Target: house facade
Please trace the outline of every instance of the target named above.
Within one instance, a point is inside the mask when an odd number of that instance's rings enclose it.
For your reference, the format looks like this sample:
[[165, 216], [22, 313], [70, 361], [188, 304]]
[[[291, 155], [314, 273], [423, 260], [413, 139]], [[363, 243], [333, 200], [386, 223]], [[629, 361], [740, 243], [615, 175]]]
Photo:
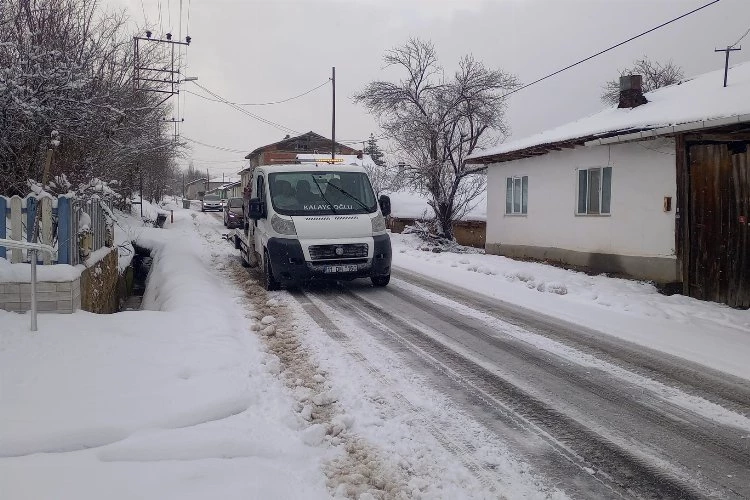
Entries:
[[646, 149], [637, 144], [618, 144], [551, 152], [547, 155], [496, 164], [488, 169], [488, 184], [486, 252], [514, 257], [546, 260], [667, 283], [679, 281], [675, 249], [675, 210], [664, 211], [663, 201], [666, 196], [674, 200], [676, 193], [674, 157], [665, 151], [674, 151], [674, 139], [661, 139]]
[[185, 198], [192, 200], [202, 199], [203, 195], [209, 192], [211, 192], [221, 187], [226, 184], [226, 181], [222, 179], [215, 179], [207, 180], [205, 177], [200, 179], [197, 179], [185, 184]]
[[702, 299], [723, 302], [736, 307], [750, 307], [750, 240], [747, 233], [750, 214], [750, 166], [747, 146], [750, 141], [750, 64], [739, 65], [730, 70], [728, 88], [722, 88], [723, 71], [710, 73], [644, 95], [640, 93], [640, 80], [622, 81], [621, 105], [584, 119], [473, 155], [469, 162], [488, 164], [487, 252], [512, 257], [546, 260], [598, 272], [613, 273], [663, 283], [680, 284], [683, 294]]

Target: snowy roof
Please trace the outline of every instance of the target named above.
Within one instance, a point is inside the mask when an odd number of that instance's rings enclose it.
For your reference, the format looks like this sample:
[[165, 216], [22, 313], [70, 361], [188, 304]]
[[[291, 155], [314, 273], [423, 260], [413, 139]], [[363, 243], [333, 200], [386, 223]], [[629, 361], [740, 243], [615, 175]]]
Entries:
[[211, 179], [210, 179], [209, 183], [216, 183], [229, 184], [235, 182], [239, 182], [240, 178], [238, 177], [226, 176], [222, 177], [219, 177]]
[[[594, 139], [629, 133], [725, 118], [735, 118], [735, 122], [750, 121], [750, 117], [746, 116], [750, 111], [750, 63], [743, 63], [730, 67], [727, 87], [723, 88], [723, 69], [707, 73], [645, 94], [649, 102], [635, 108], [611, 108], [567, 124], [518, 140], [505, 143], [471, 155], [468, 160], [478, 163], [500, 162], [545, 153], [558, 147], [572, 147]], [[694, 129], [711, 127], [711, 123], [699, 124]], [[663, 135], [674, 131], [664, 130]]]
[[[409, 219], [414, 219], [431, 218], [435, 216], [434, 210], [428, 205], [428, 196], [412, 191], [404, 190], [387, 193], [391, 200], [392, 212], [392, 216], [396, 218]], [[486, 192], [484, 192], [473, 201], [470, 205], [471, 209], [462, 218], [462, 220], [469, 221], [486, 221], [487, 217], [487, 205]]]

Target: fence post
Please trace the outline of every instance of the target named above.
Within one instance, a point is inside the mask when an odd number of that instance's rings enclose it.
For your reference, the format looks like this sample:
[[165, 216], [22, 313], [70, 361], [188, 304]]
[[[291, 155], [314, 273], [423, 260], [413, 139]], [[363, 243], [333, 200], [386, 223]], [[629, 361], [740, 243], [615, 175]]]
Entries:
[[[46, 195], [40, 201], [39, 209], [41, 213], [38, 242], [51, 246], [53, 238], [52, 231], [52, 208], [52, 199]], [[52, 264], [52, 257], [48, 252], [43, 252], [43, 264], [48, 265]]]
[[[0, 196], [0, 239], [6, 239], [6, 227], [7, 207], [7, 200], [4, 196]], [[0, 258], [6, 258], [6, 250], [4, 246], [0, 246]]]
[[65, 264], [72, 264], [71, 257], [71, 249], [73, 248], [72, 227], [72, 215], [71, 200], [66, 196], [60, 196], [58, 199], [58, 210], [57, 208], [58, 218], [57, 236], [58, 244], [58, 263]]
[[101, 208], [99, 204], [99, 196], [93, 195], [91, 201], [91, 208], [89, 214], [91, 218], [92, 242], [92, 252], [99, 249], [101, 246]]
[[32, 195], [26, 196], [26, 241], [30, 242], [34, 242], [33, 235], [34, 226], [38, 201], [36, 197]]
[[[21, 241], [23, 238], [22, 211], [22, 201], [20, 197], [15, 195], [10, 199], [11, 217], [11, 240]], [[23, 261], [23, 251], [20, 249], [11, 249], [11, 263], [18, 263]]]

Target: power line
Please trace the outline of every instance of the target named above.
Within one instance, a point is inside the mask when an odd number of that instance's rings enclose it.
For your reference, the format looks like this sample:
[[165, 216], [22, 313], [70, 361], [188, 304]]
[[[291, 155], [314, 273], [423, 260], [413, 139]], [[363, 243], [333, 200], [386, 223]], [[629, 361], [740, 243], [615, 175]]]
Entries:
[[[370, 140], [370, 136], [365, 139], [353, 140], [344, 140], [336, 141], [344, 144], [352, 144], [366, 142]], [[385, 133], [378, 136], [372, 138], [376, 141], [387, 137], [388, 135], [389, 134]]]
[[[232, 104], [239, 106], [263, 106], [279, 104], [288, 102], [302, 97], [311, 93], [321, 88], [329, 83], [331, 79], [329, 79], [319, 85], [300, 94], [284, 99], [276, 101], [261, 103], [239, 103], [235, 102], [227, 101], [226, 102]], [[218, 102], [225, 102], [225, 101], [214, 99], [204, 96], [200, 94], [189, 91], [184, 91], [186, 92], [209, 101]]]
[[242, 150], [224, 147], [207, 144], [190, 138], [184, 135], [181, 136], [181, 137], [191, 142], [207, 147], [219, 150], [228, 152], [246, 154], [248, 150]]
[[733, 48], [749, 34], [750, 34], [750, 28], [748, 28], [748, 30], [735, 42], [731, 45], [728, 47]]
[[721, 0], [714, 0], [708, 3], [650, 29], [626, 40], [609, 47], [590, 56], [536, 80], [528, 84], [526, 84], [503, 95], [503, 98], [536, 84], [585, 62], [614, 49], [654, 31], [670, 24], [712, 5], [719, 2]]
[[202, 164], [213, 164], [236, 163], [244, 163], [248, 161], [244, 159], [238, 160], [240, 159], [230, 160], [209, 160], [192, 157], [191, 156], [190, 161]]
[[289, 132], [297, 134], [301, 133], [293, 129], [256, 115], [230, 102], [221, 96], [208, 89], [202, 85], [194, 81], [191, 82], [196, 85], [214, 97], [218, 99], [223, 103], [228, 105], [234, 109], [252, 118], [274, 127], [284, 132]]
[[145, 27], [148, 27], [148, 23], [143, 0], [141, 0], [142, 12], [143, 12]]
[[160, 32], [163, 33], [164, 33], [163, 25], [162, 20], [162, 7], [161, 0], [158, 1], [159, 20]]

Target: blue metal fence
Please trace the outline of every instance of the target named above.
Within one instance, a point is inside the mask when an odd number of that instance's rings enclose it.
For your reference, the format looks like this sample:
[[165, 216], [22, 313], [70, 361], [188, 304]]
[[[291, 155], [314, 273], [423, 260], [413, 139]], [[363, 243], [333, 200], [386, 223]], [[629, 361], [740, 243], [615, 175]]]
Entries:
[[[79, 263], [78, 238], [79, 229], [78, 224], [81, 210], [87, 212], [91, 219], [91, 230], [93, 234], [93, 251], [105, 245], [106, 233], [110, 225], [101, 203], [112, 204], [95, 196], [92, 200], [79, 200], [69, 196], [63, 195], [52, 201], [52, 228], [47, 228], [48, 232], [56, 236], [57, 260], [53, 263], [75, 265]], [[33, 229], [40, 204], [35, 195], [30, 195], [25, 198], [25, 203], [18, 203], [24, 201], [19, 197], [7, 198], [0, 195], [0, 239], [7, 238], [11, 226], [16, 223], [24, 224], [25, 240], [30, 242], [33, 238]], [[6, 249], [0, 245], [0, 258], [8, 258]], [[12, 214], [13, 205], [20, 207], [20, 213]], [[12, 198], [19, 198], [15, 203], [11, 203]]]

